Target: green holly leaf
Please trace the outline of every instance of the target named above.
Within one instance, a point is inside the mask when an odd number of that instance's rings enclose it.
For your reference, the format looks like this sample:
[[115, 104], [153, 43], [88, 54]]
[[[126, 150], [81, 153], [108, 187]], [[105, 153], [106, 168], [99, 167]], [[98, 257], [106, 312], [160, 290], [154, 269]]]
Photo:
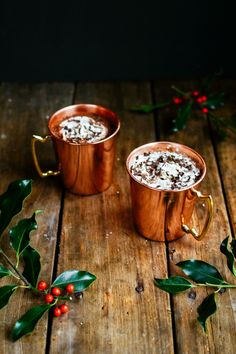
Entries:
[[131, 111], [143, 113], [149, 113], [154, 111], [160, 108], [163, 108], [167, 106], [172, 102], [170, 101], [166, 102], [165, 102], [157, 104], [152, 104], [142, 105], [138, 107], [133, 107], [131, 110]]
[[234, 256], [236, 259], [236, 239], [232, 239], [231, 243], [230, 246], [231, 244], [231, 249]]
[[208, 284], [216, 284], [220, 285], [225, 284], [225, 282], [221, 275], [215, 267], [203, 261], [191, 259], [192, 260], [188, 260], [177, 263], [177, 267], [178, 265], [182, 270], [189, 278], [197, 283]]
[[223, 240], [220, 246], [220, 251], [226, 256], [227, 260], [227, 265], [229, 269], [234, 276], [236, 276], [236, 269], [234, 265], [235, 260], [233, 252], [230, 250], [229, 249], [229, 236]]
[[192, 110], [193, 100], [191, 99], [187, 99], [189, 100], [186, 100], [185, 104], [179, 107], [176, 118], [173, 121], [174, 126], [173, 127], [173, 131], [177, 132], [178, 131], [183, 129], [186, 125], [186, 123]]
[[0, 287], [0, 309], [4, 307], [4, 306], [8, 304], [10, 298], [14, 292], [18, 287], [17, 285], [6, 285], [2, 287]]
[[51, 286], [54, 287], [56, 286], [62, 289], [65, 289], [68, 284], [73, 284], [75, 289], [75, 292], [79, 292], [83, 291], [92, 283], [96, 280], [96, 276], [88, 272], [84, 271], [73, 270], [69, 270], [60, 274], [55, 280]]
[[8, 269], [1, 265], [0, 266], [0, 278], [2, 278], [6, 276], [12, 275], [12, 272]]
[[205, 333], [206, 331], [206, 320], [217, 311], [217, 307], [215, 299], [215, 293], [212, 293], [206, 297], [198, 308], [197, 311], [199, 315], [197, 319], [201, 325], [204, 331]]
[[221, 107], [224, 106], [225, 97], [225, 93], [223, 92], [218, 92], [220, 93], [213, 94], [208, 96], [207, 101], [201, 103], [201, 107], [206, 107], [213, 110]]
[[184, 291], [192, 287], [194, 287], [188, 280], [180, 276], [172, 276], [166, 279], [161, 279], [155, 278], [154, 281], [155, 286], [156, 286], [162, 290], [172, 294], [176, 294]]
[[13, 182], [9, 185], [9, 186], [6, 192], [0, 196], [0, 236], [1, 236], [3, 232], [10, 222], [13, 217], [21, 211], [24, 199], [31, 193], [32, 180], [18, 180]]
[[39, 321], [46, 311], [48, 311], [52, 305], [50, 304], [40, 305], [32, 308], [25, 313], [15, 324], [12, 331], [12, 339], [15, 341], [19, 339], [23, 336], [32, 332]]
[[37, 287], [38, 278], [41, 268], [40, 259], [40, 255], [35, 249], [30, 246], [28, 246], [23, 252], [23, 259], [25, 264], [24, 266], [24, 270], [22, 274], [29, 282], [33, 287]]
[[36, 212], [31, 216], [31, 218], [28, 218], [20, 220], [18, 224], [9, 231], [10, 241], [10, 243], [12, 247], [16, 252], [17, 257], [19, 257], [26, 247], [29, 245], [30, 241], [30, 232], [37, 229], [37, 223], [35, 219]]

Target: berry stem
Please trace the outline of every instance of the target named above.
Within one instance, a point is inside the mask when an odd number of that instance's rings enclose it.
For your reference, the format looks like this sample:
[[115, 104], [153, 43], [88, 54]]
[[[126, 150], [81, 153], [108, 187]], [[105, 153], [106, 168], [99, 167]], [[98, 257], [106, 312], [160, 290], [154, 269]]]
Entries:
[[73, 299], [72, 296], [58, 296], [58, 299], [63, 300], [72, 300]]
[[19, 264], [19, 256], [17, 256], [16, 261], [15, 269], [16, 268], [18, 268]]
[[15, 272], [19, 277], [25, 284], [28, 287], [32, 287], [30, 283], [28, 281], [18, 270], [11, 261], [2, 249], [0, 247], [0, 253], [5, 260]]
[[166, 102], [154, 104], [153, 107], [153, 109], [156, 109], [165, 107], [171, 104], [171, 101], [166, 101]]
[[187, 96], [187, 94], [188, 93], [184, 92], [178, 88], [176, 86], [172, 85], [171, 88], [181, 95], [183, 96]]
[[207, 283], [203, 284], [199, 283], [195, 286], [197, 287], [198, 286], [205, 287], [209, 286], [210, 287], [215, 287], [219, 289], [219, 290], [223, 288], [236, 288], [236, 284], [231, 284], [227, 283], [223, 284], [215, 284]]
[[21, 285], [17, 287], [21, 288], [28, 288], [30, 286], [24, 285]]

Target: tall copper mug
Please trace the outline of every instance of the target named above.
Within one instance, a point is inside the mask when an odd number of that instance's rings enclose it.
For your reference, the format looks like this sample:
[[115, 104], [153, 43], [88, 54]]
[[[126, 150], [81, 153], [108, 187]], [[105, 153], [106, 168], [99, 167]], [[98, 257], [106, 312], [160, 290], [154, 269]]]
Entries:
[[[32, 140], [32, 153], [35, 166], [38, 173], [42, 177], [54, 176], [60, 174], [64, 187], [72, 193], [84, 195], [90, 195], [102, 192], [109, 188], [112, 182], [112, 175], [115, 156], [115, 147], [117, 134], [120, 128], [120, 121], [117, 114], [108, 109], [97, 105], [89, 104], [76, 104], [60, 109], [51, 116], [48, 123], [48, 127], [50, 134], [44, 137], [33, 135]], [[110, 126], [110, 132], [108, 136], [102, 140], [92, 143], [78, 144], [65, 141], [57, 134], [59, 124], [64, 120], [74, 116], [83, 116], [81, 115], [92, 117], [100, 116]], [[52, 171], [42, 172], [36, 152], [36, 142], [44, 143], [52, 138], [58, 162], [58, 171]]]
[[[186, 233], [191, 234], [196, 240], [201, 240], [206, 233], [212, 220], [213, 208], [213, 201], [211, 195], [207, 195], [203, 194], [199, 191], [201, 183], [205, 176], [206, 172], [206, 165], [202, 157], [196, 152], [190, 148], [184, 145], [171, 142], [154, 142], [139, 147], [132, 151], [127, 159], [126, 166], [130, 178], [132, 209], [134, 224], [137, 230], [142, 236], [155, 241], [170, 241], [175, 240], [181, 237]], [[195, 162], [200, 171], [201, 175], [197, 182], [189, 187], [176, 190], [162, 190], [152, 188], [136, 180], [130, 171], [130, 167], [136, 155], [154, 151], [166, 151], [179, 153], [189, 157]], [[194, 209], [197, 200], [203, 201], [206, 206], [205, 212], [207, 213], [202, 230], [198, 233], [194, 227], [188, 226], [192, 216]]]

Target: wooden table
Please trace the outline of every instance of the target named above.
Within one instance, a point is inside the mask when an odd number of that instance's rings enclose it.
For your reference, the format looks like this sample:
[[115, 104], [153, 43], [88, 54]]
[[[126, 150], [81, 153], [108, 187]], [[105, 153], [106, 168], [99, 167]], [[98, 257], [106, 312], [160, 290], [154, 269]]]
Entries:
[[[219, 297], [218, 312], [208, 321], [208, 335], [204, 334], [197, 321], [197, 308], [207, 293], [206, 288], [198, 289], [196, 299], [191, 298], [188, 291], [172, 297], [155, 287], [153, 283], [153, 278], [164, 278], [172, 274], [181, 274], [175, 265], [179, 261], [192, 258], [203, 260], [215, 265], [228, 280], [235, 283], [235, 278], [229, 274], [224, 257], [219, 251], [219, 245], [226, 235], [236, 234], [236, 137], [230, 137], [224, 142], [214, 141], [207, 120], [196, 110], [185, 130], [177, 133], [167, 133], [165, 129], [168, 110], [144, 115], [132, 112], [130, 108], [139, 104], [163, 101], [171, 95], [170, 82], [107, 82], [99, 83], [0, 84], [0, 173], [0, 195], [4, 192], [11, 181], [21, 178], [33, 178], [33, 192], [24, 205], [23, 216], [30, 216], [35, 209], [43, 209], [44, 213], [38, 217], [38, 230], [32, 235], [32, 244], [41, 252], [42, 269], [40, 277], [48, 282], [59, 273], [68, 269], [86, 270], [96, 275], [97, 279], [85, 293], [82, 301], [70, 303], [71, 311], [59, 319], [43, 317], [33, 333], [14, 343], [9, 340], [9, 332], [15, 322], [26, 310], [38, 301], [27, 292], [20, 289], [11, 300], [9, 305], [1, 310], [0, 333], [1, 353], [85, 353], [113, 354], [190, 353], [234, 353], [236, 349], [236, 290], [228, 290]], [[201, 243], [186, 235], [178, 241], [167, 244], [146, 240], [136, 233], [132, 224], [128, 177], [125, 168], [126, 158], [133, 148], [156, 140], [168, 140], [186, 144], [201, 153], [207, 163], [207, 175], [202, 186], [204, 192], [212, 194], [214, 201], [214, 220], [206, 237]], [[41, 179], [36, 174], [31, 157], [30, 144], [32, 133], [46, 135], [48, 117], [61, 107], [80, 102], [99, 104], [110, 108], [119, 114], [122, 125], [118, 141], [117, 156], [113, 184], [105, 193], [86, 197], [77, 196], [62, 190], [58, 177]], [[236, 82], [227, 81], [217, 84], [230, 93], [233, 99], [236, 92]], [[52, 166], [54, 159], [54, 154], [49, 144], [44, 157], [45, 163]], [[231, 100], [220, 112], [227, 115], [236, 110], [235, 103]], [[192, 87], [190, 82], [179, 82], [178, 87]], [[135, 291], [137, 286], [144, 287], [142, 292]], [[3, 278], [1, 284], [7, 283]]]

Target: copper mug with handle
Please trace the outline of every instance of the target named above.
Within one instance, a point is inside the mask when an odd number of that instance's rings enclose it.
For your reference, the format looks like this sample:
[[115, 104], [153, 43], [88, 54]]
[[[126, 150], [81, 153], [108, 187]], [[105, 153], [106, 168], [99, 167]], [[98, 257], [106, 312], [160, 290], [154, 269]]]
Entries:
[[[172, 241], [182, 237], [185, 233], [190, 234], [197, 240], [201, 240], [207, 232], [213, 215], [213, 201], [211, 195], [202, 194], [199, 189], [202, 181], [206, 173], [206, 165], [202, 157], [194, 150], [184, 145], [171, 142], [154, 142], [139, 147], [132, 151], [128, 157], [126, 163], [126, 167], [130, 177], [132, 209], [134, 224], [137, 230], [142, 236], [155, 241]], [[200, 170], [200, 177], [197, 182], [190, 186], [185, 188], [172, 190], [163, 190], [150, 187], [145, 184], [138, 181], [132, 174], [130, 168], [136, 156], [148, 152], [153, 152], [155, 151], [164, 151], [175, 152], [184, 155], [192, 159]], [[195, 206], [197, 200], [204, 202], [208, 208], [206, 209], [207, 215], [202, 230], [198, 233], [195, 228], [188, 226], [190, 222]]]
[[[88, 195], [94, 194], [105, 191], [112, 184], [112, 175], [115, 156], [115, 147], [117, 134], [120, 128], [120, 121], [117, 114], [108, 109], [97, 105], [87, 104], [76, 104], [61, 109], [53, 114], [50, 118], [48, 123], [48, 127], [50, 134], [44, 137], [33, 135], [32, 140], [32, 155], [37, 172], [42, 177], [61, 175], [62, 182], [66, 189], [75, 194]], [[59, 124], [64, 120], [76, 116], [100, 117], [109, 125], [109, 135], [103, 139], [96, 142], [79, 144], [80, 143], [73, 143], [63, 140], [58, 133]], [[50, 171], [43, 172], [40, 166], [36, 152], [36, 143], [45, 143], [52, 138], [58, 162], [58, 171]]]

